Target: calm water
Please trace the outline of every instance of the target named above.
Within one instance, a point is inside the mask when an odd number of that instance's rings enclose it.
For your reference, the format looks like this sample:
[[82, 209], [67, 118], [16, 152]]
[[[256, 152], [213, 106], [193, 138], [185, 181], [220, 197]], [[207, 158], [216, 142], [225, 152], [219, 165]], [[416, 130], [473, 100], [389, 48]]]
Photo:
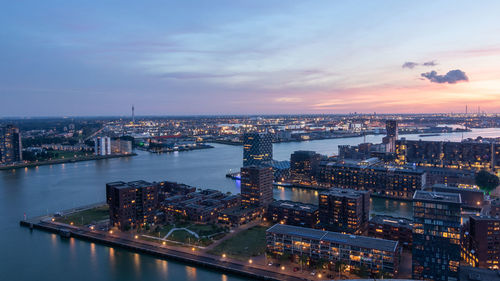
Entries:
[[[76, 240], [62, 240], [56, 235], [20, 228], [18, 222], [25, 212], [28, 216], [35, 216], [83, 205], [105, 201], [105, 183], [118, 180], [173, 180], [204, 188], [210, 188], [239, 193], [239, 183], [224, 177], [229, 170], [238, 170], [242, 160], [242, 148], [236, 146], [216, 145], [214, 149], [158, 155], [142, 152], [136, 157], [47, 166], [9, 171], [0, 171], [0, 245], [3, 253], [0, 264], [0, 280], [7, 280], [166, 280], [243, 280], [238, 277], [226, 275], [169, 261], [160, 260], [147, 256]], [[342, 144], [354, 145], [363, 142], [363, 137], [279, 144], [274, 145], [274, 159], [286, 160], [293, 151], [303, 149], [330, 155], [337, 152], [337, 145]], [[372, 199], [372, 213], [381, 213], [410, 217], [412, 211], [409, 203], [382, 199]], [[275, 189], [275, 198], [317, 203], [317, 194], [313, 191], [294, 189]], [[493, 137], [500, 136], [500, 129], [481, 129], [464, 135], [464, 137], [488, 136]], [[423, 139], [461, 140], [462, 134], [443, 134], [442, 136]], [[368, 142], [380, 142], [383, 136], [366, 136]], [[418, 139], [418, 135], [405, 135], [409, 139]]]

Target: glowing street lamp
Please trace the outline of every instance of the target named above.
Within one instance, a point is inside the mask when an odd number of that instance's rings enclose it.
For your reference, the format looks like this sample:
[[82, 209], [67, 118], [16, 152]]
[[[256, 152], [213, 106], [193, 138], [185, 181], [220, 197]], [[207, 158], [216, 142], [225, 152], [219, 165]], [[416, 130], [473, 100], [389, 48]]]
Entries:
[[251, 259], [249, 259], [249, 263], [252, 264], [253, 262], [253, 260]]

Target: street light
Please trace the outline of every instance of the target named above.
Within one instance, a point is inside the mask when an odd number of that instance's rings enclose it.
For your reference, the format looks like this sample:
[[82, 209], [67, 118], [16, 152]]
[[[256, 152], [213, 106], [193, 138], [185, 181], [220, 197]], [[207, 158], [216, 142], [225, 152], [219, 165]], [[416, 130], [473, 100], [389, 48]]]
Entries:
[[222, 258], [226, 258], [226, 254], [222, 254]]
[[285, 266], [282, 266], [281, 269], [284, 270], [285, 270]]
[[249, 263], [252, 264], [253, 263], [252, 259], [249, 259]]
[[138, 235], [135, 235], [134, 238], [137, 239], [138, 239]]
[[196, 248], [192, 247], [192, 251], [195, 251], [195, 249]]

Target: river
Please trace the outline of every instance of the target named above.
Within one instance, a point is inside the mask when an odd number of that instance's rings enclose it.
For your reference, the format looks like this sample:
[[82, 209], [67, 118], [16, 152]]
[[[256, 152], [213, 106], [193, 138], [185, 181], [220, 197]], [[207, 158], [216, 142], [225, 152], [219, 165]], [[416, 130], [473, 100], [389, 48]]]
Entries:
[[[4, 171], [0, 171], [0, 243], [3, 253], [0, 265], [1, 280], [13, 281], [20, 280], [161, 280], [244, 280], [239, 277], [168, 261], [73, 239], [61, 240], [57, 235], [21, 228], [18, 223], [25, 212], [28, 217], [41, 215], [75, 207], [105, 201], [105, 183], [118, 180], [128, 181], [142, 179], [150, 181], [172, 180], [204, 188], [213, 188], [226, 192], [239, 193], [239, 183], [225, 177], [225, 172], [238, 170], [242, 161], [242, 147], [216, 144], [213, 149], [161, 154], [155, 154], [139, 151], [136, 157], [120, 158], [46, 166]], [[337, 145], [342, 144], [355, 145], [363, 141], [363, 137], [274, 144], [274, 158], [278, 160], [286, 160], [294, 150], [311, 150], [330, 155], [337, 152]], [[407, 202], [374, 198], [372, 202], [372, 213], [411, 217], [411, 204]], [[287, 199], [305, 202], [317, 202], [317, 193], [311, 190], [291, 189], [275, 189], [274, 196], [278, 199]], [[471, 132], [462, 134], [464, 138], [481, 136], [486, 137], [500, 137], [500, 129], [476, 129]], [[461, 133], [421, 138], [425, 140], [445, 140], [458, 141], [463, 138]], [[381, 141], [382, 135], [366, 137], [366, 141], [376, 143]], [[408, 139], [419, 139], [418, 135], [402, 135]]]

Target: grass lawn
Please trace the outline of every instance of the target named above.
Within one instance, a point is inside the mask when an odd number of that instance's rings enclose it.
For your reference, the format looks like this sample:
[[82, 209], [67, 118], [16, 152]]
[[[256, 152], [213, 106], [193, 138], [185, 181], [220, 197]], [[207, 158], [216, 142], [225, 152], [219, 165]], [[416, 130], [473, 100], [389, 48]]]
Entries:
[[173, 227], [174, 229], [174, 225], [162, 225], [164, 226], [152, 227], [153, 230], [152, 231], [148, 233], [148, 235], [156, 237], [158, 237], [158, 233], [157, 229], [158, 231], [159, 229], [160, 235], [159, 235], [162, 239]]
[[260, 226], [255, 226], [241, 232], [230, 238], [222, 242], [209, 252], [210, 254], [219, 255], [225, 254], [231, 257], [236, 259], [245, 260], [249, 257], [261, 255], [265, 253], [266, 243], [266, 227]]
[[196, 237], [184, 230], [175, 230], [177, 231], [172, 232], [168, 238], [167, 239], [184, 243], [188, 243], [190, 242], [191, 244], [198, 240]]
[[106, 205], [94, 208], [78, 212], [57, 218], [56, 217], [56, 221], [62, 223], [69, 224], [72, 222], [76, 225], [86, 225], [107, 219], [109, 219], [109, 207]]
[[74, 158], [76, 154], [76, 157], [88, 156], [92, 156], [93, 155], [92, 152], [86, 151], [87, 152], [81, 151], [69, 151], [55, 150], [51, 152], [53, 152], [55, 156], [53, 159], [63, 159]]
[[224, 228], [221, 227], [214, 224], [193, 224], [187, 227], [187, 228], [192, 231], [197, 233], [200, 237], [203, 236], [209, 236], [215, 234], [215, 233], [224, 232]]

